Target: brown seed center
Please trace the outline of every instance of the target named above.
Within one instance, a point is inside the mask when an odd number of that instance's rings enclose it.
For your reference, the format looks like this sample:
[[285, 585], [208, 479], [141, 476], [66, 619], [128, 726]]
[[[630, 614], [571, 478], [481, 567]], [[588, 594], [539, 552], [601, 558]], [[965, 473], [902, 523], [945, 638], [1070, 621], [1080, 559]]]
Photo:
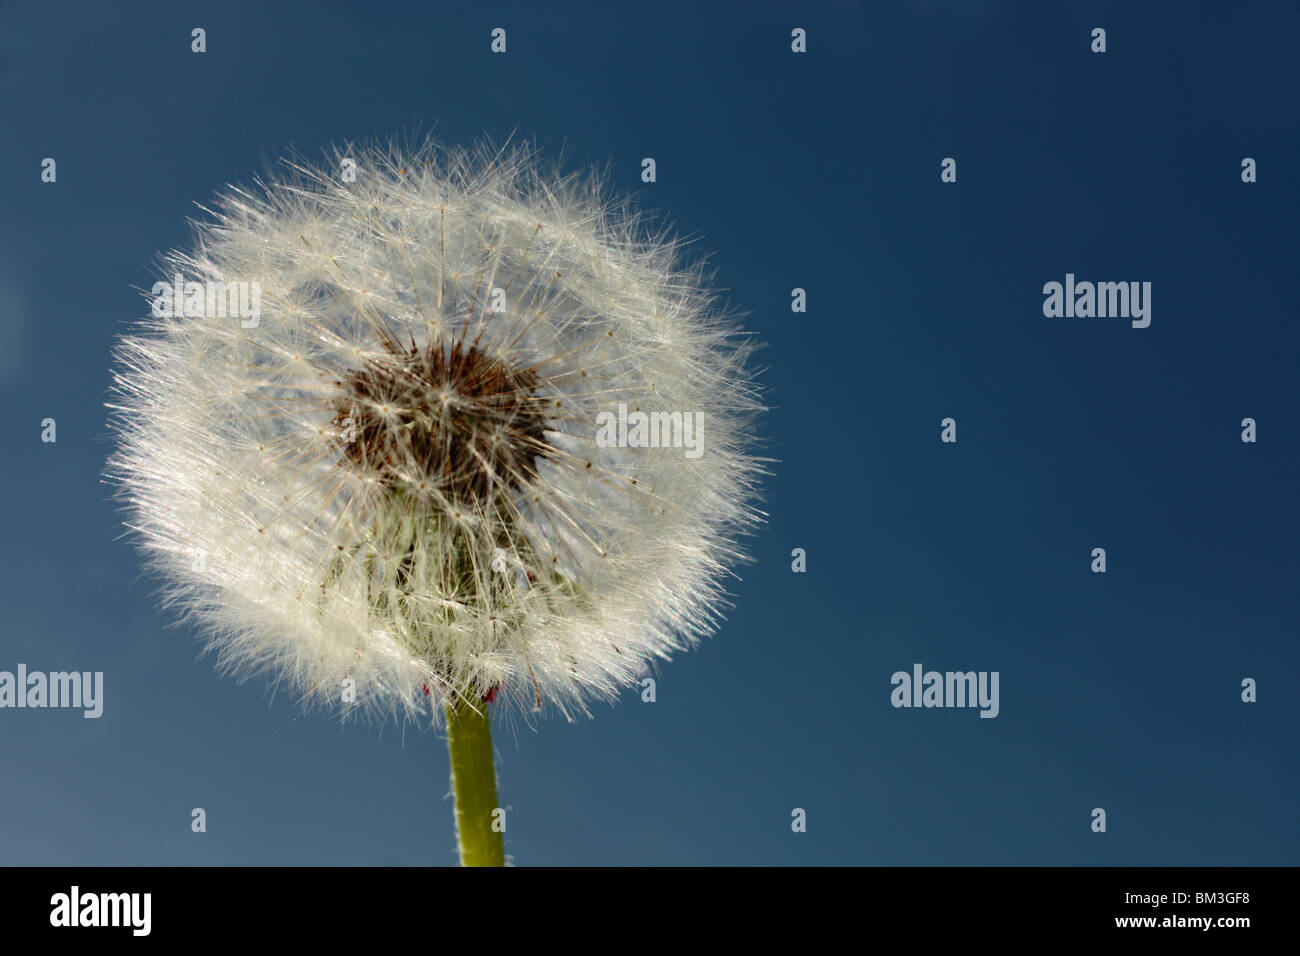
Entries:
[[367, 360], [364, 366], [340, 382], [341, 394], [335, 406], [345, 463], [377, 475], [384, 484], [428, 494], [436, 490], [451, 500], [470, 506], [480, 505], [537, 477], [536, 463], [548, 447], [542, 401], [534, 393], [539, 378], [531, 369], [513, 368], [473, 346], [458, 341], [449, 347], [438, 342], [424, 349], [389, 345], [381, 356]]

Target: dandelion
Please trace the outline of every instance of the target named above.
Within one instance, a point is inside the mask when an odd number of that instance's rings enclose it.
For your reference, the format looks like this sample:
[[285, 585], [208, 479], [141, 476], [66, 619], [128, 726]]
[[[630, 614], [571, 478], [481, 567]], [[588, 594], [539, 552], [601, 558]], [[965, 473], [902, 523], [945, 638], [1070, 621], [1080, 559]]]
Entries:
[[[750, 429], [762, 406], [749, 361], [752, 344], [708, 287], [703, 265], [686, 263], [681, 243], [608, 194], [598, 175], [559, 175], [528, 146], [445, 150], [430, 142], [411, 149], [348, 146], [321, 166], [294, 159], [251, 190], [230, 187], [195, 226], [191, 249], [166, 254], [149, 315], [118, 344], [111, 411], [119, 443], [108, 467], [146, 560], [164, 581], [164, 601], [202, 629], [222, 668], [238, 674], [269, 673], [303, 699], [340, 713], [448, 723], [462, 863], [502, 863], [501, 835], [490, 826], [496, 798], [487, 704], [525, 714], [551, 708], [571, 720], [716, 629], [726, 605], [726, 576], [746, 557], [738, 542], [762, 518], [752, 505], [763, 462], [754, 456]], [[691, 456], [671, 440], [679, 421], [698, 422]], [[618, 440], [603, 440], [596, 423], [621, 414]]]

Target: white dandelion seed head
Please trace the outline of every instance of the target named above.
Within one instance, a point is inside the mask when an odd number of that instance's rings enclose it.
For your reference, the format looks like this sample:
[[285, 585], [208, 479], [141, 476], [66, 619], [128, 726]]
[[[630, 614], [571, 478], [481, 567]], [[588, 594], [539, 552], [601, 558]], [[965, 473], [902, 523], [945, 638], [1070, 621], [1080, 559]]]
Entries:
[[[726, 603], [724, 578], [745, 556], [737, 541], [762, 518], [752, 505], [762, 467], [749, 430], [762, 405], [748, 360], [751, 344], [707, 287], [703, 265], [685, 263], [680, 243], [608, 196], [596, 175], [564, 176], [541, 165], [533, 148], [445, 150], [428, 143], [413, 149], [348, 146], [322, 167], [295, 159], [286, 174], [220, 195], [188, 250], [164, 256], [162, 281], [182, 280], [171, 315], [152, 312], [118, 347], [111, 421], [120, 441], [108, 467], [140, 545], [165, 582], [166, 601], [201, 625], [222, 666], [241, 674], [269, 671], [305, 699], [347, 712], [436, 719], [449, 692], [480, 698], [502, 692], [525, 711], [551, 704], [569, 717], [637, 680], [649, 665], [715, 631]], [[680, 447], [626, 447], [598, 440], [598, 415], [627, 411], [702, 413], [701, 455], [687, 458]], [[244, 284], [260, 293], [259, 316], [186, 314], [180, 293], [192, 284]], [[353, 182], [338, 175], [344, 157], [356, 163]]]

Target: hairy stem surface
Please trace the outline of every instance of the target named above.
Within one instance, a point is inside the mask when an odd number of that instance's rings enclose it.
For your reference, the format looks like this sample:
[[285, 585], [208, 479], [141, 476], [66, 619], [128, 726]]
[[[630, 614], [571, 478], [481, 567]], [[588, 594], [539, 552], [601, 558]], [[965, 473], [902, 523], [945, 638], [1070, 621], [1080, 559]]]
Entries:
[[457, 699], [446, 710], [451, 771], [461, 866], [505, 866], [503, 834], [493, 828], [498, 803], [494, 763], [487, 703], [481, 700], [473, 707], [465, 699]]

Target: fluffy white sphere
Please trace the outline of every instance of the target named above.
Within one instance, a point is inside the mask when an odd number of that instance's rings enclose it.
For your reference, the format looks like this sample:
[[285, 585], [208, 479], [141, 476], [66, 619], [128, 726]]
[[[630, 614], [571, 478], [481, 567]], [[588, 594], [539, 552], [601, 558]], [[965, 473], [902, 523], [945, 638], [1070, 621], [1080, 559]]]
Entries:
[[446, 151], [427, 143], [415, 149], [347, 147], [322, 166], [293, 161], [284, 176], [221, 195], [187, 251], [167, 254], [148, 318], [118, 345], [112, 420], [121, 442], [109, 465], [139, 542], [164, 578], [168, 602], [202, 625], [223, 666], [240, 673], [271, 671], [304, 698], [343, 710], [435, 719], [448, 693], [491, 698], [500, 690], [528, 711], [552, 704], [568, 717], [638, 679], [649, 664], [715, 630], [725, 601], [723, 578], [743, 557], [736, 540], [762, 517], [752, 506], [761, 464], [753, 455], [749, 428], [762, 406], [747, 362], [750, 344], [707, 288], [701, 266], [683, 264], [680, 245], [607, 197], [595, 176], [565, 177], [540, 165], [532, 149]]

